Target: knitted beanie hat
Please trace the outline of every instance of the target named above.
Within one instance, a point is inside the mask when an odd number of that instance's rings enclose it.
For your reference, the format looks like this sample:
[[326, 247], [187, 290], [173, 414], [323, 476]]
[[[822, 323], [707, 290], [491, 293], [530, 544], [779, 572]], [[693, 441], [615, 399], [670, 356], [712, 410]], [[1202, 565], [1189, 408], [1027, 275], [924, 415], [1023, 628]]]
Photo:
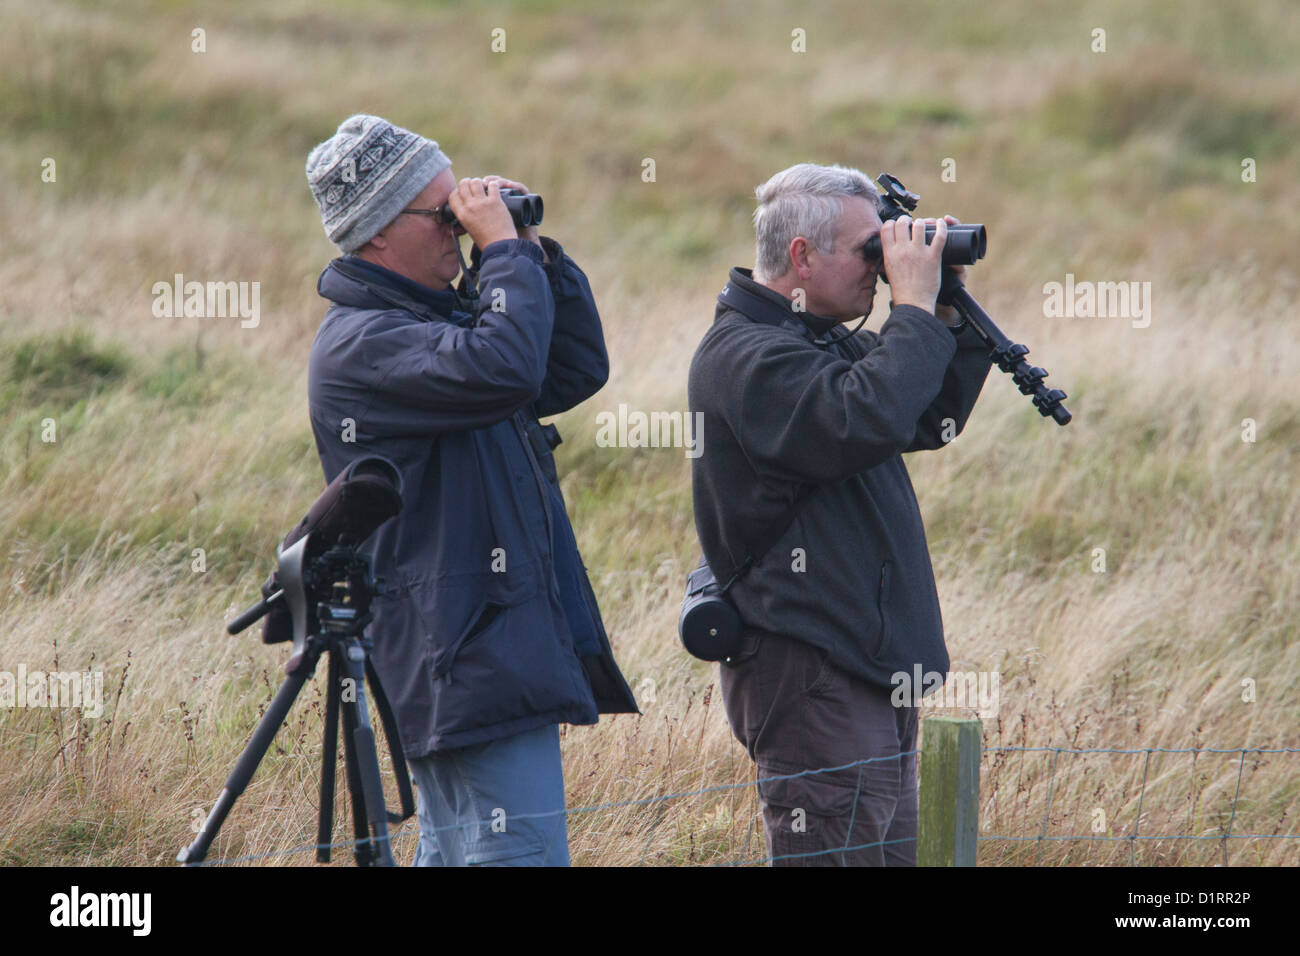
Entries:
[[306, 164], [306, 178], [321, 211], [325, 233], [345, 253], [355, 252], [392, 221], [437, 175], [450, 166], [450, 161], [435, 142], [394, 125], [377, 116], [357, 114], [344, 121], [333, 136], [312, 149]]

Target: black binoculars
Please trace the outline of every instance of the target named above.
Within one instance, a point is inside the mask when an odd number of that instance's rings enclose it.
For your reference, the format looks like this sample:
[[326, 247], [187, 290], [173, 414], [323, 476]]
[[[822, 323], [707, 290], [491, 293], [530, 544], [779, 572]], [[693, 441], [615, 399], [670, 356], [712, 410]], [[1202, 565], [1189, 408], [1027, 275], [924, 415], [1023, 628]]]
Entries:
[[[987, 253], [987, 234], [984, 224], [973, 223], [948, 226], [947, 237], [942, 255], [942, 265], [947, 266], [974, 264]], [[905, 215], [910, 215], [920, 200], [920, 195], [910, 191], [893, 175], [882, 173], [877, 179], [880, 189], [879, 215], [882, 221], [895, 220]], [[864, 244], [863, 256], [869, 263], [882, 258], [882, 247], [879, 236], [874, 236]], [[925, 241], [928, 246], [936, 233], [936, 226], [927, 224], [925, 228]]]
[[[528, 193], [520, 189], [513, 188], [501, 190], [500, 195], [509, 210], [516, 227], [521, 228], [539, 225], [543, 217], [543, 201], [540, 195], [533, 193]], [[460, 224], [447, 203], [438, 209], [438, 218], [442, 223], [455, 226]]]
[[[984, 224], [961, 224], [948, 226], [947, 237], [942, 254], [942, 262], [944, 266], [973, 264], [984, 257], [987, 247], [987, 234]], [[872, 237], [864, 244], [863, 255], [868, 261], [876, 261], [882, 258], [882, 247], [880, 237], [877, 235]], [[927, 224], [925, 228], [925, 241], [927, 245], [931, 244], [936, 231], [936, 226]]]

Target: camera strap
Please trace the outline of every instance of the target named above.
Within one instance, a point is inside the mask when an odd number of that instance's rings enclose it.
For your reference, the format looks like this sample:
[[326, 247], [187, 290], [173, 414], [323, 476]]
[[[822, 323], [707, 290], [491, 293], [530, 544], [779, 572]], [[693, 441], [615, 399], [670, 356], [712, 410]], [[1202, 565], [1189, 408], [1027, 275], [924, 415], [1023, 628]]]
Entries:
[[456, 240], [456, 247], [462, 273], [461, 279], [454, 290], [459, 306], [471, 316], [470, 327], [477, 325], [480, 294], [478, 279], [480, 266], [480, 251], [476, 245], [471, 246], [471, 260], [467, 263], [459, 240]]
[[745, 560], [725, 584], [721, 585], [721, 593], [725, 594], [758, 563], [781, 539], [793, 525], [799, 508], [817, 487], [816, 485], [805, 485], [799, 491], [779, 522], [770, 526], [769, 534], [763, 538], [761, 546], [749, 554]]

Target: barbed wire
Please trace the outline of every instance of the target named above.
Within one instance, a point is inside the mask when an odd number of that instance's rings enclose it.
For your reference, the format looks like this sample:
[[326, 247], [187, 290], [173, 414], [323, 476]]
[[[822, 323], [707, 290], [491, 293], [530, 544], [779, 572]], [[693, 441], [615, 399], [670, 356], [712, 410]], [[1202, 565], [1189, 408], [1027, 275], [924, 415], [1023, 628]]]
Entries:
[[[758, 786], [775, 781], [789, 780], [858, 768], [869, 763], [892, 761], [919, 754], [918, 749], [880, 757], [867, 758], [838, 766], [770, 776], [743, 783], [720, 784], [700, 789], [650, 797], [608, 802], [589, 806], [548, 811], [525, 812], [510, 814], [511, 819], [536, 819], [575, 815], [629, 807], [662, 804], [672, 800]], [[322, 844], [314, 844], [290, 849], [203, 862], [197, 865], [206, 866], [249, 861], [324, 849], [345, 848], [368, 842], [365, 838]], [[455, 823], [391, 837], [394, 842], [402, 836], [417, 836], [422, 832], [430, 834], [492, 825], [496, 821], [490, 819]], [[846, 847], [820, 852], [841, 853], [860, 848]]]
[[[1300, 833], [1274, 834], [1231, 834], [1235, 822], [1246, 754], [1300, 754], [1300, 748], [1241, 747], [1237, 748], [1088, 748], [999, 746], [981, 748], [981, 753], [1053, 753], [1042, 831], [1031, 835], [978, 835], [978, 841], [1038, 842], [1037, 865], [1041, 865], [1045, 842], [1079, 840], [1130, 843], [1130, 865], [1133, 861], [1137, 840], [1160, 840], [1225, 841], [1232, 839], [1286, 840], [1300, 838]], [[1215, 835], [1167, 834], [1138, 834], [1152, 754], [1238, 754], [1239, 763], [1230, 819], [1224, 833]], [[1050, 835], [1046, 833], [1060, 754], [1079, 755], [1145, 755], [1142, 784], [1139, 792], [1137, 817], [1132, 834], [1115, 836], [1087, 835]], [[748, 782], [719, 784], [694, 790], [603, 803], [575, 808], [510, 814], [512, 819], [540, 819], [561, 816], [569, 817], [631, 807], [659, 805], [660, 811], [650, 826], [646, 847], [640, 858], [643, 863], [655, 830], [664, 817], [663, 806], [671, 801], [755, 787], [761, 795], [762, 784], [858, 769], [858, 781], [847, 833], [852, 834], [864, 765], [897, 760], [921, 754], [915, 749], [881, 757], [866, 758], [843, 765], [759, 778]], [[848, 845], [807, 852], [782, 854], [714, 863], [718, 866], [760, 865], [786, 859], [807, 858], [856, 852], [878, 847], [917, 842], [915, 837]], [[382, 843], [380, 839], [361, 838], [205, 861], [195, 865], [212, 866], [253, 862], [279, 857], [287, 857], [323, 849], [344, 850], [365, 843]], [[425, 830], [415, 829], [387, 837], [392, 846], [426, 834], [493, 826], [495, 819], [449, 824]]]
[[[1179, 840], [1280, 839], [1299, 838], [1300, 834], [1260, 834], [1232, 835], [1231, 830], [1236, 817], [1246, 753], [1274, 754], [1285, 753], [1300, 753], [1300, 748], [1169, 748], [1153, 747], [1126, 749], [1120, 748], [1006, 747], [984, 747], [981, 752], [1053, 753], [1042, 832], [1034, 836], [980, 835], [977, 840], [1022, 842], [1035, 839], [1038, 843], [1036, 865], [1041, 865], [1044, 843], [1051, 840], [1129, 841], [1130, 865], [1135, 865], [1136, 841], [1140, 839], [1165, 840]], [[1239, 763], [1230, 819], [1224, 833], [1216, 835], [1161, 834], [1144, 836], [1139, 833], [1152, 753], [1169, 754], [1239, 754]], [[1050, 816], [1052, 793], [1058, 759], [1061, 753], [1076, 755], [1098, 754], [1145, 755], [1133, 834], [1109, 837], [1092, 834], [1081, 836], [1059, 835], [1049, 836], [1046, 832]]]

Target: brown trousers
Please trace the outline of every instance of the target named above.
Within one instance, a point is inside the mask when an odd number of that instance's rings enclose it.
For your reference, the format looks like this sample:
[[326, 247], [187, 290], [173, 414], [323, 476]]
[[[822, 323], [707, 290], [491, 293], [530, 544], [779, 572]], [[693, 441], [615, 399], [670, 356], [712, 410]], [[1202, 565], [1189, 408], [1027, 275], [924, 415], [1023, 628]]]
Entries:
[[847, 765], [870, 758], [881, 758], [846, 769], [764, 782], [758, 786], [772, 865], [795, 866], [910, 866], [916, 864], [917, 806], [917, 763], [916, 750], [918, 709], [891, 705], [891, 690], [865, 683], [829, 663], [826, 652], [803, 642], [756, 630], [745, 635], [740, 653], [721, 666], [721, 690], [731, 729], [756, 763], [759, 779]]

